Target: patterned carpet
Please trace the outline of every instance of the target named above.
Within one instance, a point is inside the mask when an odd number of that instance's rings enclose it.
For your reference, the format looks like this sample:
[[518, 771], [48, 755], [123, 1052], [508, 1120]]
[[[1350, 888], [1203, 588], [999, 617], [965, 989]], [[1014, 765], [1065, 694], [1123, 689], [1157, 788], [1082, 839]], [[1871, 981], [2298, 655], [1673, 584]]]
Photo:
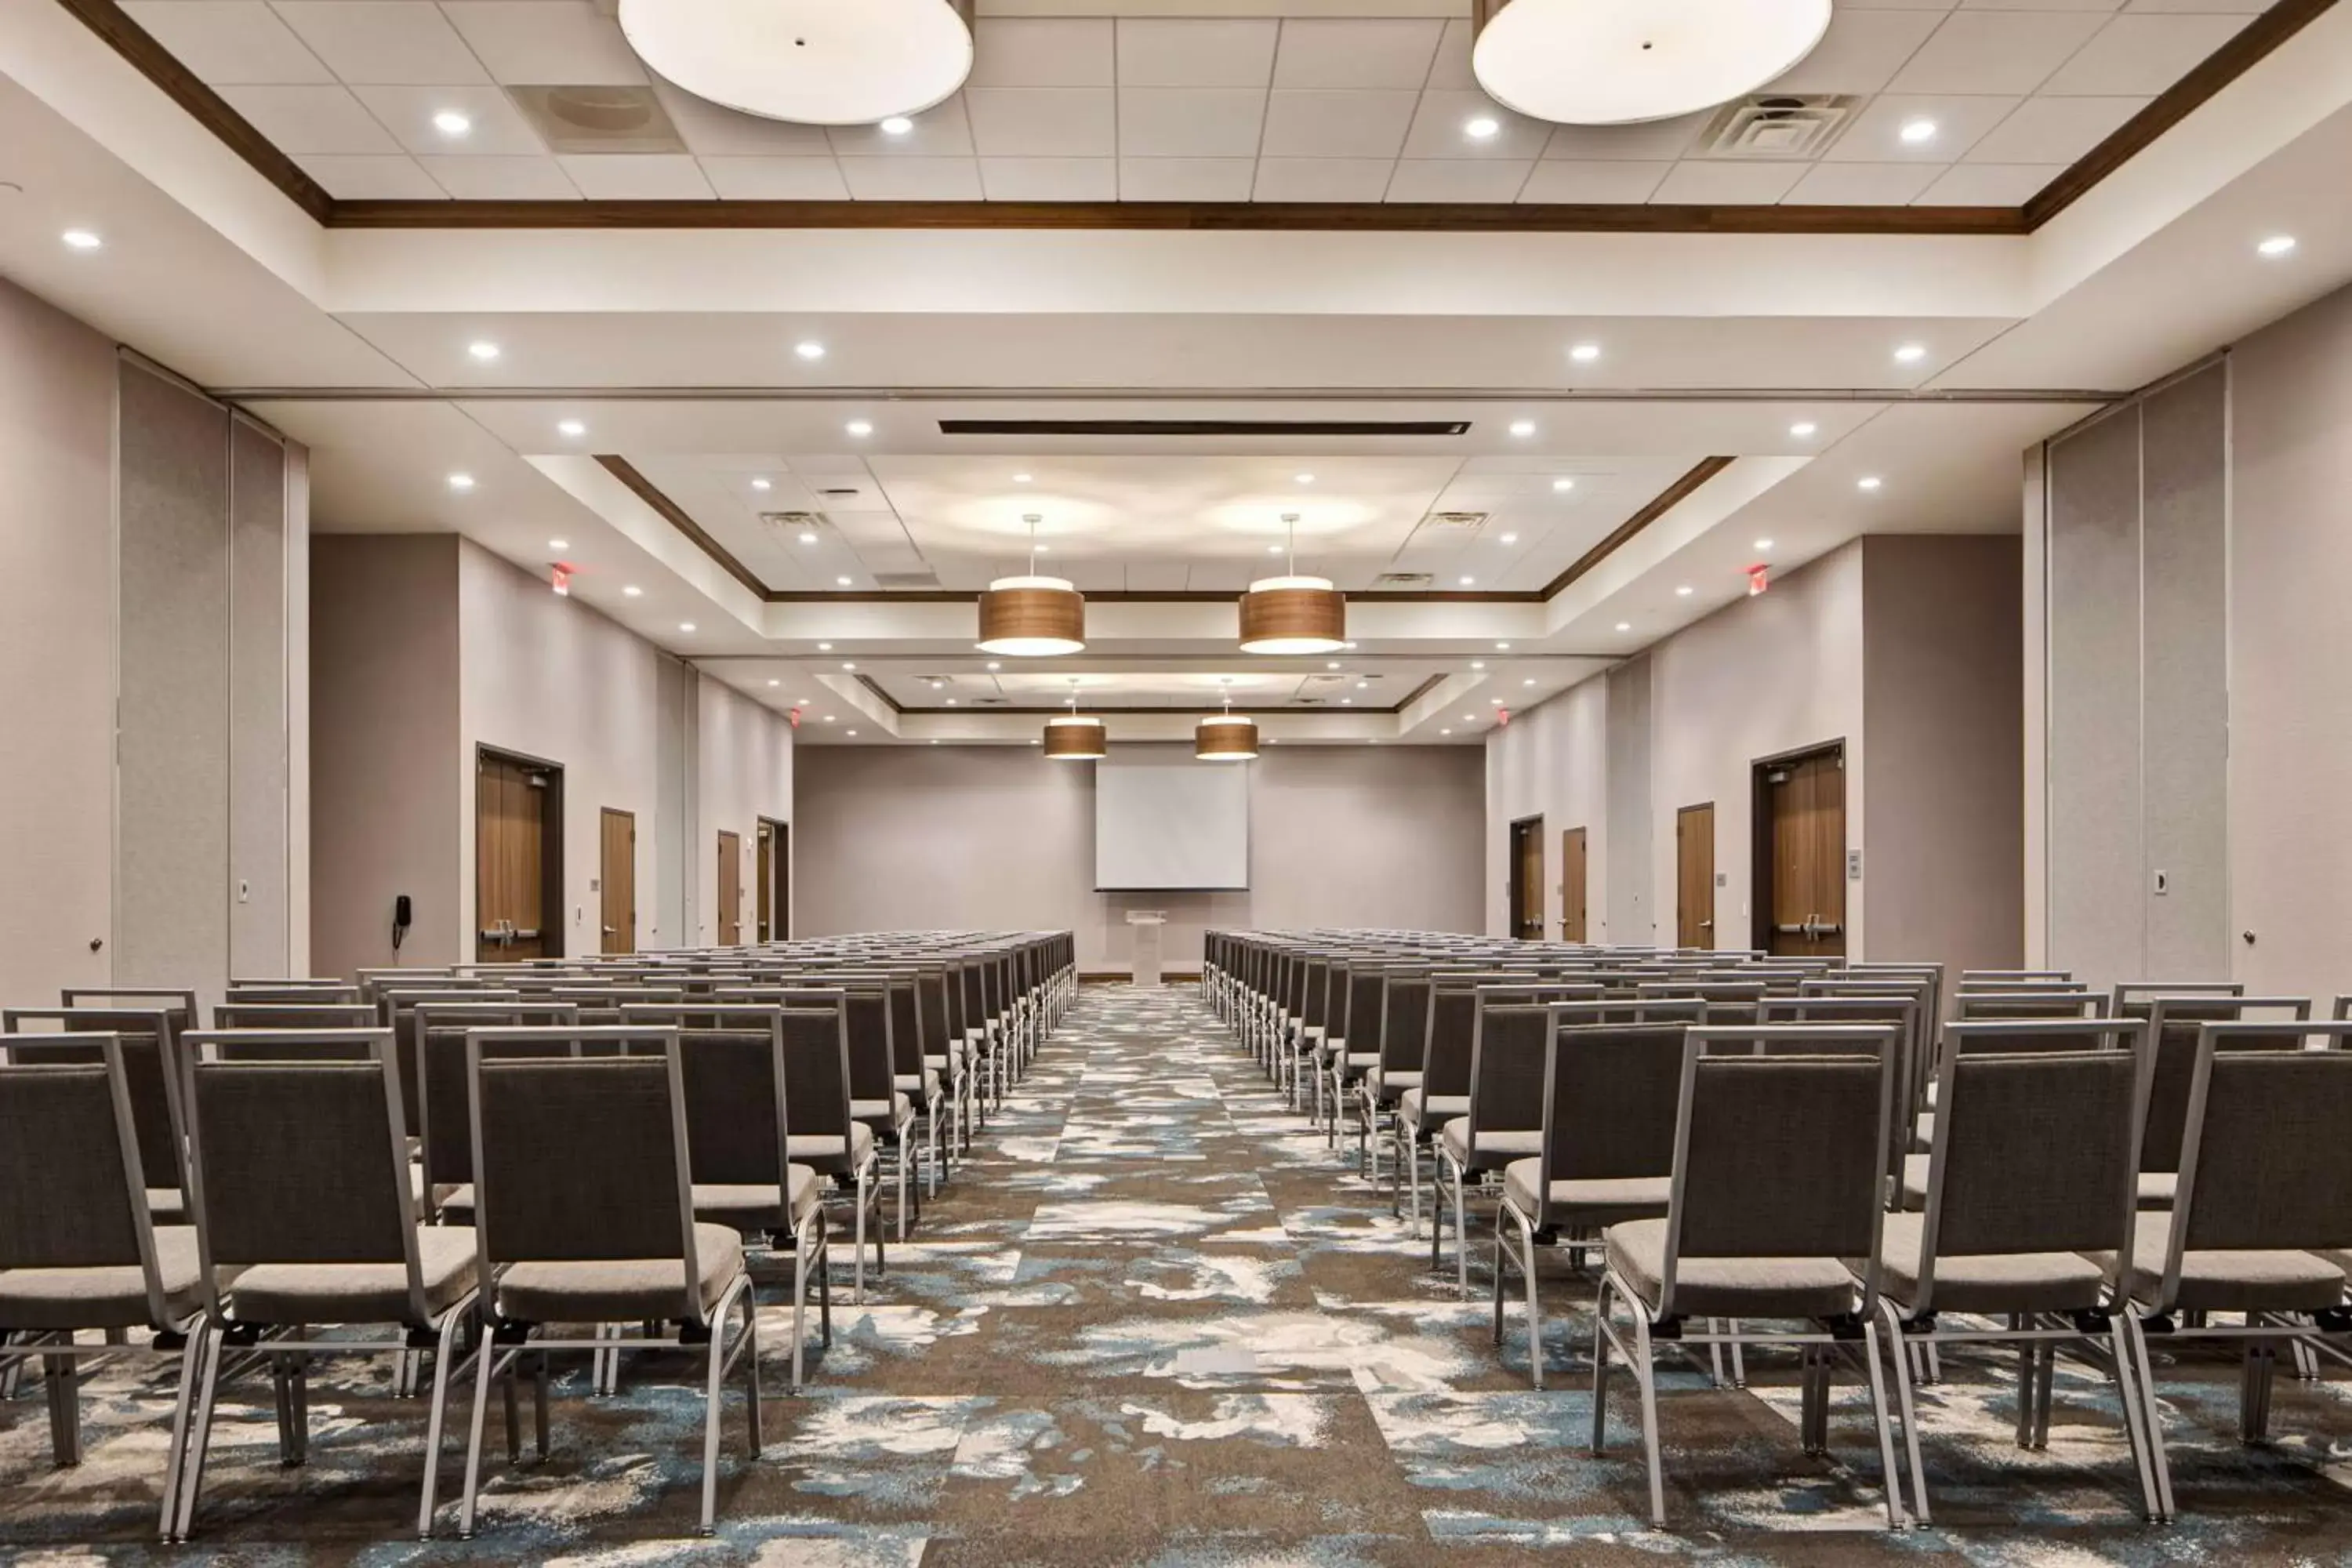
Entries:
[[[53, 1471], [40, 1394], [28, 1385], [0, 1426], [0, 1560], [19, 1563], [751, 1563], [782, 1565], [1318, 1564], [1620, 1561], [2216, 1563], [2352, 1561], [2352, 1382], [2278, 1385], [2273, 1449], [2236, 1443], [2234, 1362], [2160, 1365], [2183, 1523], [2162, 1531], [2139, 1524], [2128, 1451], [2103, 1380], [2063, 1363], [2051, 1447], [2030, 1456], [2012, 1447], [2014, 1377], [2003, 1357], [1950, 1355], [1923, 1409], [1937, 1526], [1893, 1537], [1883, 1530], [1875, 1447], [1861, 1390], [1840, 1385], [1825, 1460], [1800, 1452], [1794, 1364], [1751, 1354], [1748, 1393], [1712, 1391], [1697, 1367], [1668, 1366], [1660, 1389], [1671, 1531], [1651, 1531], [1629, 1382], [1619, 1380], [1608, 1456], [1587, 1455], [1591, 1283], [1548, 1258], [1549, 1389], [1528, 1389], [1520, 1315], [1498, 1355], [1481, 1268], [1465, 1304], [1371, 1189], [1279, 1101], [1190, 989], [1090, 988], [862, 1309], [837, 1293], [834, 1347], [811, 1356], [811, 1390], [785, 1395], [790, 1309], [764, 1312], [768, 1451], [744, 1457], [740, 1396], [730, 1394], [716, 1540], [696, 1538], [701, 1398], [684, 1363], [633, 1359], [617, 1399], [587, 1398], [584, 1360], [558, 1379], [551, 1458], [509, 1468], [493, 1412], [480, 1531], [473, 1542], [412, 1539], [424, 1408], [385, 1397], [382, 1363], [326, 1364], [313, 1377], [310, 1463], [281, 1470], [265, 1388], [249, 1381], [226, 1395], [194, 1548], [151, 1544], [169, 1416], [170, 1373], [103, 1372], [86, 1394], [86, 1464]], [[445, 1452], [442, 1533], [453, 1534], [462, 1461], [455, 1440]]]

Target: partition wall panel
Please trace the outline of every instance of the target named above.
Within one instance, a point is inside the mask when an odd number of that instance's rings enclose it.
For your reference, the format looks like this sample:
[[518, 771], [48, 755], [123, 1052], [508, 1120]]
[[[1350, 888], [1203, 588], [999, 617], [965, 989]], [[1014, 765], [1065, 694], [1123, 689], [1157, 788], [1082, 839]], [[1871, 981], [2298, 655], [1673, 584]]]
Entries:
[[227, 955], [233, 974], [289, 972], [289, 791], [288, 647], [289, 464], [286, 446], [276, 435], [237, 417], [229, 426], [229, 592], [228, 856], [231, 885]]
[[1643, 656], [1627, 661], [1606, 674], [1605, 838], [1606, 939], [1616, 943], [1641, 944], [1660, 940], [1654, 896], [1651, 728], [1652, 721], [1652, 660]]

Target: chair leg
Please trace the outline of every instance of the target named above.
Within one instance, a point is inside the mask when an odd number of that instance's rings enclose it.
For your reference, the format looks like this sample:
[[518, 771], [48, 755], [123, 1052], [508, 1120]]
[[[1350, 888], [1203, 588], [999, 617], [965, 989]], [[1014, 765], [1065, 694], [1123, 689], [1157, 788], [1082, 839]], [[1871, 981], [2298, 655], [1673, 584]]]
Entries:
[[1636, 1335], [1634, 1363], [1632, 1369], [1638, 1387], [1653, 1527], [1663, 1529], [1665, 1524], [1661, 1458], [1657, 1428], [1654, 1379], [1654, 1357], [1646, 1310], [1637, 1301], [1630, 1304]]
[[2160, 1410], [2144, 1328], [2127, 1309], [2122, 1314], [2133, 1354], [2133, 1369], [2139, 1384], [2145, 1431], [2148, 1441], [2150, 1462], [2155, 1477], [2159, 1521], [2169, 1522], [2176, 1517], [2176, 1503], [2170, 1479], [2162, 1428]]
[[170, 1436], [164, 1492], [159, 1523], [159, 1536], [166, 1542], [175, 1540], [177, 1505], [184, 1474], [189, 1420], [205, 1353], [207, 1328], [201, 1323], [187, 1332], [181, 1360], [180, 1384]]
[[[44, 1383], [50, 1420], [53, 1459], [58, 1468], [76, 1467], [82, 1461], [79, 1394], [80, 1376], [76, 1360], [68, 1354], [43, 1357]], [[60, 1342], [70, 1342], [70, 1335], [60, 1335]]]
[[2133, 1367], [2133, 1358], [2123, 1320], [2125, 1314], [2117, 1313], [2110, 1320], [2109, 1339], [2116, 1391], [2143, 1494], [2145, 1517], [2153, 1523], [2161, 1518], [2144, 1422], [2145, 1413]]
[[756, 1290], [747, 1284], [743, 1296], [744, 1322], [741, 1355], [746, 1367], [747, 1384], [749, 1454], [756, 1460], [762, 1453], [764, 1438], [758, 1334], [758, 1305]]
[[429, 1412], [417, 1528], [419, 1541], [431, 1539], [449, 1381], [457, 1330], [467, 1313], [455, 1310], [446, 1313], [435, 1355], [433, 1390]]
[[804, 1377], [805, 1315], [809, 1258], [814, 1243], [808, 1226], [796, 1227], [794, 1241], [794, 1273], [793, 1311], [793, 1342], [791, 1391], [796, 1394], [803, 1385]]
[[495, 1337], [485, 1321], [477, 1351], [476, 1388], [470, 1417], [466, 1475], [459, 1529], [460, 1539], [470, 1539], [474, 1532], [482, 1445], [498, 1348]]
[[864, 1298], [866, 1224], [866, 1170], [861, 1165], [856, 1176], [855, 1229], [855, 1253], [853, 1304], [863, 1304]]
[[1886, 1512], [1890, 1530], [1903, 1530], [1906, 1521], [1901, 1499], [1901, 1475], [1895, 1455], [1881, 1361], [1877, 1325], [1865, 1319], [1864, 1325], [1864, 1352], [1867, 1367], [1874, 1417], [1880, 1452]]
[[1900, 1317], [1891, 1302], [1882, 1296], [1878, 1305], [1885, 1324], [1886, 1339], [1895, 1365], [1896, 1394], [1911, 1477], [1914, 1516], [1922, 1527], [1931, 1522], [1914, 1390], [1914, 1363], [1901, 1326]]
[[1592, 1415], [1591, 1451], [1596, 1458], [1604, 1451], [1609, 1341], [1605, 1327], [1612, 1292], [1610, 1279], [1604, 1272], [1596, 1295], [1593, 1321], [1591, 1412]]
[[222, 1361], [226, 1352], [224, 1331], [208, 1326], [205, 1331], [207, 1347], [202, 1357], [202, 1375], [188, 1444], [184, 1479], [180, 1488], [178, 1518], [173, 1533], [177, 1540], [186, 1541], [192, 1532], [193, 1518], [201, 1486], [206, 1459]]

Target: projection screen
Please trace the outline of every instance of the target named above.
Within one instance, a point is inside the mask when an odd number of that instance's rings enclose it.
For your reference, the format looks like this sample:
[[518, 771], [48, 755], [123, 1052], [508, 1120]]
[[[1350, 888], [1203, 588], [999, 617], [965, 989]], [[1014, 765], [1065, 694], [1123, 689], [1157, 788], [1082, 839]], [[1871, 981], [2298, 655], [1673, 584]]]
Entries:
[[1115, 747], [1095, 766], [1096, 883], [1097, 890], [1244, 889], [1248, 884], [1248, 763], [1200, 763], [1184, 752], [1133, 752]]

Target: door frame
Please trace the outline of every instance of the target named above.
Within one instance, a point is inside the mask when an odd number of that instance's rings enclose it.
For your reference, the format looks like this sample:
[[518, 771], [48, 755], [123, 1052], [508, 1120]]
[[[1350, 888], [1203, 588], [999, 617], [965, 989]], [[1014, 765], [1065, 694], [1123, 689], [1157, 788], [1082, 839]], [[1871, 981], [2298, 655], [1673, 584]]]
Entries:
[[[1750, 948], [1759, 952], [1770, 953], [1772, 935], [1773, 856], [1769, 774], [1773, 768], [1833, 754], [1840, 760], [1841, 822], [1845, 822], [1851, 795], [1846, 786], [1846, 738], [1843, 737], [1813, 742], [1754, 759], [1751, 763], [1751, 817]], [[1850, 842], [1841, 842], [1837, 877], [1843, 881]], [[1850, 950], [1852, 940], [1850, 929], [1843, 933]]]
[[483, 761], [493, 760], [547, 774], [546, 803], [543, 813], [541, 862], [541, 957], [567, 957], [566, 928], [560, 917], [565, 899], [564, 764], [510, 749], [478, 742], [474, 779], [475, 883], [469, 931], [478, 950], [480, 926], [479, 771]]
[[1701, 947], [1712, 951], [1717, 950], [1714, 937], [1719, 933], [1720, 900], [1717, 896], [1718, 867], [1711, 831], [1708, 845], [1708, 874], [1705, 885], [1708, 907], [1705, 924], [1707, 939], [1704, 943], [1685, 943], [1683, 940], [1682, 823], [1690, 814], [1703, 811], [1708, 814], [1711, 830], [1717, 802], [1710, 799], [1680, 806], [1676, 810], [1675, 901], [1675, 915], [1676, 948]]
[[771, 900], [770, 908], [758, 912], [768, 920], [772, 942], [791, 941], [791, 828], [788, 821], [761, 816], [754, 818], [757, 829], [766, 830], [772, 840]]
[[[1525, 908], [1525, 867], [1524, 842], [1532, 841], [1537, 845], [1539, 857], [1544, 849], [1544, 816], [1540, 814], [1511, 820], [1507, 838], [1507, 868], [1508, 935], [1516, 940], [1544, 941], [1545, 915], [1539, 911], [1534, 922], [1535, 935], [1527, 936], [1522, 914]], [[1548, 910], [1549, 901], [1539, 875], [1536, 890], [1538, 911]]]

